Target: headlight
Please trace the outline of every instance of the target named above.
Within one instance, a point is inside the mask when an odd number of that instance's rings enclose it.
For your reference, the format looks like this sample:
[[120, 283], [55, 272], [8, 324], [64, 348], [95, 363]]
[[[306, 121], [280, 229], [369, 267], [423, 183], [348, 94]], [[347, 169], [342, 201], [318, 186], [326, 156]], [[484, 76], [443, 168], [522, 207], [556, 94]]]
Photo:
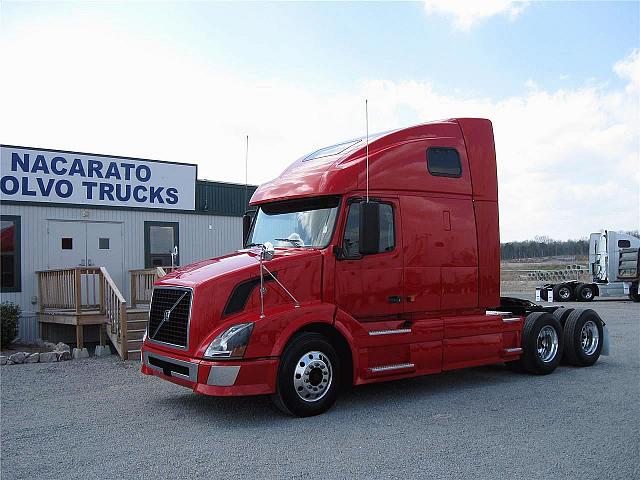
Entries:
[[224, 358], [241, 358], [243, 357], [251, 335], [253, 327], [253, 323], [242, 323], [231, 327], [220, 334], [212, 341], [206, 350], [204, 356], [211, 359]]

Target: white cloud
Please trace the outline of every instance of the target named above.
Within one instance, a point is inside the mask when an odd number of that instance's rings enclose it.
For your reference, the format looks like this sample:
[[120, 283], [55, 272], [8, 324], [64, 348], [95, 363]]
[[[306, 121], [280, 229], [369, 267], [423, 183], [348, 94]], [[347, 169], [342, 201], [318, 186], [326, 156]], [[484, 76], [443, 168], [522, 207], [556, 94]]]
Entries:
[[528, 2], [507, 0], [424, 0], [424, 6], [427, 14], [441, 14], [452, 18], [454, 27], [461, 30], [468, 30], [475, 24], [485, 19], [498, 15], [506, 15], [511, 19], [515, 19], [526, 7]]
[[364, 97], [370, 100], [370, 131], [380, 131], [439, 118], [474, 116], [490, 118], [494, 125], [499, 171], [501, 230], [502, 240], [525, 239], [544, 234], [557, 238], [576, 238], [601, 228], [630, 229], [639, 228], [640, 116], [637, 89], [639, 80], [636, 51], [613, 67], [627, 87], [609, 91], [602, 85], [587, 84], [583, 88], [546, 91], [539, 87], [505, 99], [469, 98], [459, 93], [440, 92], [426, 82], [374, 80], [352, 85], [346, 92], [321, 93], [305, 85], [277, 79], [249, 80], [233, 72], [215, 68], [170, 47], [107, 27], [85, 26], [80, 22], [68, 25], [30, 25], [28, 31], [3, 36], [2, 51], [0, 142], [5, 143], [197, 163], [201, 179], [244, 182], [244, 135], [250, 134], [249, 182], [260, 183], [274, 177], [299, 155], [364, 133]]

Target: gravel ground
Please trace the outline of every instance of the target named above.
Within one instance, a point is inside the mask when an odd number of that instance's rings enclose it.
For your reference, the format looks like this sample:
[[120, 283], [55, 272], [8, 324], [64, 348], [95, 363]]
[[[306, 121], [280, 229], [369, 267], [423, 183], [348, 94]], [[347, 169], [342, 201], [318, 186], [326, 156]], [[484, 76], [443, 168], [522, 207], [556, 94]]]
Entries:
[[551, 376], [537, 377], [513, 373], [498, 365], [357, 388], [343, 395], [326, 415], [305, 419], [286, 418], [275, 411], [266, 397], [228, 399], [198, 396], [177, 385], [140, 374], [137, 363], [121, 361], [115, 357], [58, 363], [1, 367], [1, 475], [3, 480], [46, 478], [307, 478], [507, 478], [640, 478], [639, 377], [640, 304], [618, 301], [596, 301], [591, 304], [607, 322], [611, 333], [612, 356], [604, 357], [592, 368], [561, 367]]

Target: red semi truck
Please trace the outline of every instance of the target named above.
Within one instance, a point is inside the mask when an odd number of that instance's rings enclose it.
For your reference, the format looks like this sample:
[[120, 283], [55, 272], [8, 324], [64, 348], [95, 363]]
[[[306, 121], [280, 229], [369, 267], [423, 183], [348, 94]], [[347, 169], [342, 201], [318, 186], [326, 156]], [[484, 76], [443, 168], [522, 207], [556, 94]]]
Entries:
[[605, 324], [594, 311], [545, 307], [523, 300], [500, 297], [500, 254], [496, 165], [492, 123], [486, 119], [461, 118], [434, 122], [357, 139], [317, 150], [295, 161], [276, 179], [260, 186], [251, 198], [252, 218], [245, 217], [245, 247], [235, 253], [185, 266], [160, 279], [154, 286], [147, 331], [142, 347], [142, 372], [180, 384], [202, 394], [218, 396], [269, 395], [283, 412], [306, 417], [326, 411], [345, 387], [503, 362], [514, 369], [536, 374], [550, 374], [562, 360], [581, 367], [594, 364], [607, 345]]

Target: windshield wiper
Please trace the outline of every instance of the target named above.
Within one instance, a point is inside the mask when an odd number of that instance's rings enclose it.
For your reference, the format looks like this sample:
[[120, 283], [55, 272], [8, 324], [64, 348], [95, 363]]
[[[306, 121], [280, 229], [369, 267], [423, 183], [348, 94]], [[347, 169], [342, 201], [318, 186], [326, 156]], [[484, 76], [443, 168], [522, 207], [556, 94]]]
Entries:
[[302, 242], [301, 240], [286, 238], [276, 238], [273, 240], [279, 241], [283, 241], [291, 243], [294, 247], [302, 247]]
[[250, 243], [244, 246], [246, 247], [243, 248], [248, 248], [260, 246], [263, 246], [263, 244], [259, 243]]

